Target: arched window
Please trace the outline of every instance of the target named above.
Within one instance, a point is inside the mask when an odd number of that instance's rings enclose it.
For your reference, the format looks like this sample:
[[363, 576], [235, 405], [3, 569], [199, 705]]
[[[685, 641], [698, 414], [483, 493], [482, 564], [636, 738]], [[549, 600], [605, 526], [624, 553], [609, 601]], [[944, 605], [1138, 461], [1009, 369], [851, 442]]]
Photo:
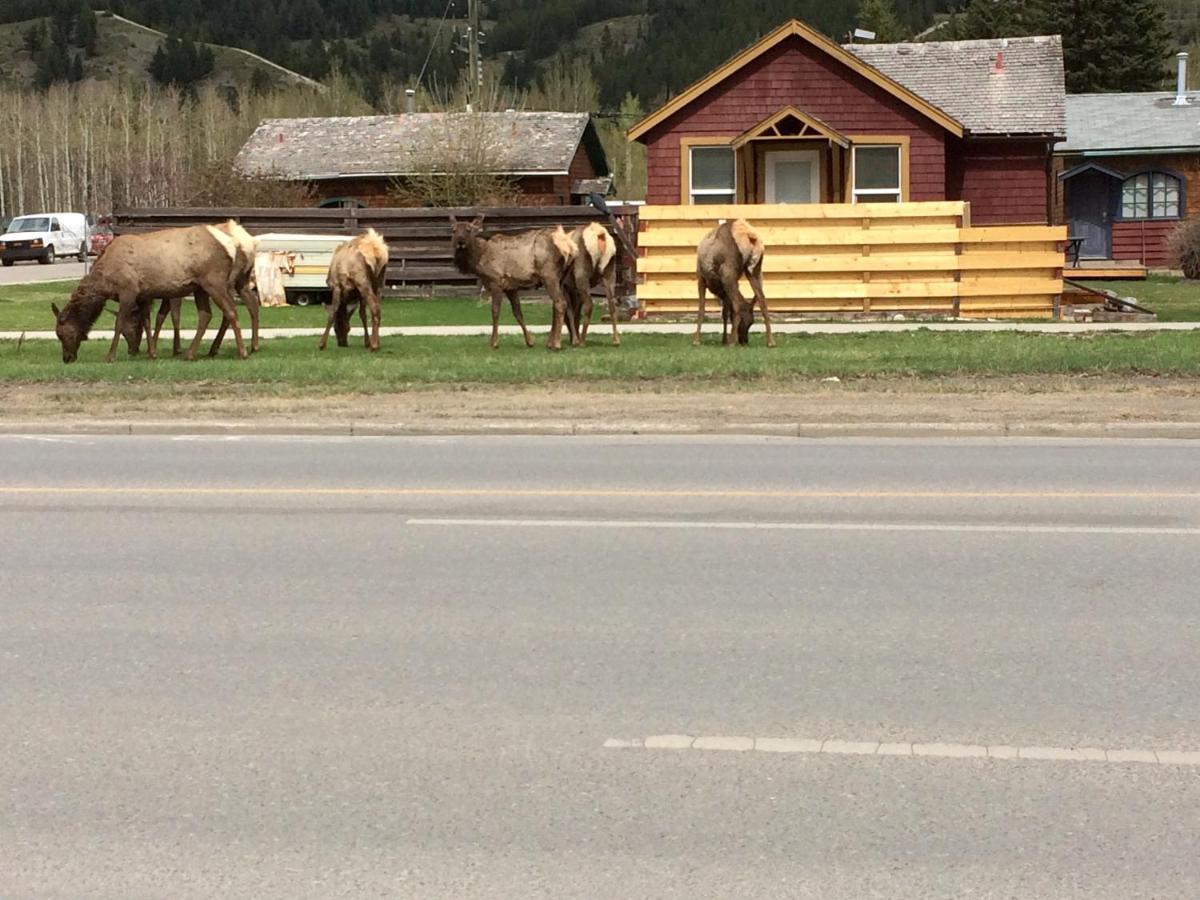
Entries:
[[1122, 185], [1121, 217], [1127, 219], [1168, 218], [1180, 218], [1182, 205], [1182, 188], [1180, 179], [1172, 174], [1161, 172], [1145, 172], [1127, 178]]

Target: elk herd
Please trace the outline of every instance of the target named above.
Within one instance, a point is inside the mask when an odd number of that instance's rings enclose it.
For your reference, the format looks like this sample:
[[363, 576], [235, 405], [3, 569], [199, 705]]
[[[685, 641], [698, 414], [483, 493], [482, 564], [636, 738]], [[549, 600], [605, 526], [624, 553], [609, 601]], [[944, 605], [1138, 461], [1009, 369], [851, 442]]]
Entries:
[[[75, 362], [80, 346], [111, 301], [117, 302], [116, 325], [106, 361], [113, 362], [123, 336], [132, 355], [137, 355], [144, 334], [149, 357], [156, 358], [159, 336], [169, 314], [174, 324], [173, 353], [194, 359], [212, 318], [211, 303], [215, 303], [223, 316], [208, 354], [215, 357], [228, 330], [232, 330], [240, 359], [259, 349], [259, 299], [254, 286], [256, 240], [234, 220], [215, 225], [200, 225], [117, 237], [81, 281], [62, 310], [52, 303], [64, 363]], [[476, 277], [492, 300], [491, 348], [497, 348], [501, 307], [506, 298], [529, 348], [535, 343], [524, 321], [519, 294], [526, 290], [544, 290], [552, 303], [552, 320], [547, 349], [561, 350], [564, 325], [572, 346], [585, 346], [593, 309], [592, 290], [602, 287], [612, 328], [612, 345], [620, 347], [615, 272], [621, 250], [632, 254], [632, 242], [615, 221], [613, 231], [594, 221], [568, 231], [561, 226], [512, 233], [484, 233], [482, 215], [465, 222], [450, 216], [451, 250], [456, 269]], [[762, 310], [767, 346], [774, 346], [762, 278], [764, 245], [754, 228], [743, 219], [719, 223], [700, 243], [697, 250], [698, 317], [692, 343], [699, 345], [708, 291], [721, 302], [724, 344], [747, 344], [755, 305]], [[381, 301], [388, 262], [388, 245], [376, 231], [369, 229], [334, 250], [327, 278], [331, 301], [326, 304], [326, 325], [317, 347], [324, 351], [332, 329], [339, 346], [347, 346], [353, 311], [357, 307], [367, 350], [380, 350]], [[190, 294], [197, 307], [197, 328], [187, 351], [182, 351], [180, 336], [181, 305]], [[235, 308], [239, 299], [246, 308], [252, 325], [248, 351]], [[745, 277], [753, 295], [747, 300], [738, 285]], [[150, 320], [155, 302], [161, 304], [153, 327]]]

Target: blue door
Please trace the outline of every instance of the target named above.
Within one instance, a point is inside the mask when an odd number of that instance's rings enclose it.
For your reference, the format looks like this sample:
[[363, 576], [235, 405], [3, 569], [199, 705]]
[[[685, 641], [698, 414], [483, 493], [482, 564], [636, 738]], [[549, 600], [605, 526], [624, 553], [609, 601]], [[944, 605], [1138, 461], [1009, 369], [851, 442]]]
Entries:
[[1084, 171], [1067, 180], [1066, 206], [1071, 237], [1082, 237], [1083, 241], [1080, 255], [1084, 258], [1105, 259], [1111, 258], [1111, 213], [1113, 206], [1112, 192], [1116, 183], [1109, 175], [1095, 171]]

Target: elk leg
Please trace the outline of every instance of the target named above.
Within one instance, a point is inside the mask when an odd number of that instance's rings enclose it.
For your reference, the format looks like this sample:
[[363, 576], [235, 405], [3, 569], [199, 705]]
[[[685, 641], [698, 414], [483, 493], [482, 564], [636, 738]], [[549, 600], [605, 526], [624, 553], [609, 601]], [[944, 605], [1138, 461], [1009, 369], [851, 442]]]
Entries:
[[572, 346], [582, 346], [580, 338], [580, 315], [581, 309], [577, 293], [573, 287], [569, 287], [564, 291], [566, 300], [565, 309], [565, 318], [569, 340]]
[[238, 291], [243, 303], [246, 307], [251, 320], [252, 336], [250, 352], [255, 354], [260, 348], [260, 315], [261, 303], [257, 293], [249, 288], [247, 283]]
[[[614, 264], [603, 274], [603, 282], [605, 290], [606, 300], [613, 332], [612, 345], [619, 347], [621, 342], [620, 338], [615, 287], [616, 277], [616, 268]], [[585, 328], [585, 339], [586, 337], [586, 326]]]
[[[534, 341], [527, 328], [524, 320], [518, 292], [514, 289], [507, 292], [507, 294], [513, 314], [518, 323], [521, 328], [527, 348], [533, 347]], [[495, 333], [495, 323], [494, 325], [494, 335]], [[494, 314], [494, 323], [496, 318]]]
[[698, 277], [698, 314], [696, 326], [693, 336], [692, 342], [693, 346], [699, 346], [701, 342], [701, 332], [705, 317], [706, 295], [706, 283], [703, 277]]
[[339, 287], [332, 287], [332, 294], [330, 303], [326, 305], [327, 323], [322, 336], [319, 341], [318, 346], [319, 351], [325, 350], [330, 332], [334, 325], [335, 320], [338, 316], [342, 305], [342, 293]]
[[127, 295], [123, 295], [118, 298], [118, 304], [113, 339], [105, 359], [108, 364], [115, 361], [119, 342], [124, 332], [124, 325], [129, 315], [137, 314], [136, 297], [131, 297]]
[[160, 304], [153, 329], [150, 339], [151, 352], [156, 355], [157, 351], [157, 346], [164, 323], [170, 310], [170, 300], [163, 299]]
[[578, 312], [579, 346], [585, 346], [586, 342], [594, 307], [594, 302], [591, 295], [590, 284], [590, 278], [586, 282], [576, 285], [579, 296]]
[[[373, 291], [368, 290], [363, 303], [360, 304], [360, 316], [362, 320], [364, 329], [364, 337], [367, 341], [367, 347], [372, 352], [377, 352], [380, 348], [381, 307], [379, 298]], [[367, 310], [368, 304], [370, 308], [371, 330], [369, 339], [367, 339]]]
[[183, 357], [188, 361], [194, 361], [196, 352], [200, 345], [212, 316], [209, 295], [202, 290], [196, 290], [195, 295], [195, 302], [197, 309], [197, 327], [192, 341]]
[[207, 356], [214, 358], [218, 355], [220, 347], [228, 330], [229, 324], [228, 319], [223, 316], [222, 320], [215, 335]]
[[766, 337], [766, 344], [769, 349], [775, 346], [775, 341], [773, 337], [762, 279], [762, 268], [761, 262], [747, 276], [754, 294], [755, 302], [761, 307]]
[[239, 359], [246, 360], [248, 356], [239, 322], [235, 303], [226, 291], [219, 291], [213, 298], [230, 324], [233, 331]]
[[566, 308], [567, 302], [560, 283], [556, 283], [552, 281], [546, 281], [546, 288], [551, 297], [553, 308], [551, 331], [547, 341], [547, 349], [556, 350], [561, 350], [561, 342], [562, 330], [566, 316]]
[[498, 348], [498, 324], [501, 306], [504, 295], [499, 289], [490, 289], [491, 299], [492, 329], [490, 344], [492, 349]]

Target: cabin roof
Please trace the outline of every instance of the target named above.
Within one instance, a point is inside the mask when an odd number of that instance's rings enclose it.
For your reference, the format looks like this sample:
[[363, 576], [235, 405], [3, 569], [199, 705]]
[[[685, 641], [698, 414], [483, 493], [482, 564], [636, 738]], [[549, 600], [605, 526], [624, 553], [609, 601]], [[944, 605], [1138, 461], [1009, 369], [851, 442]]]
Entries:
[[400, 176], [444, 171], [450, 155], [469, 155], [475, 165], [485, 161], [489, 171], [507, 175], [566, 175], [582, 142], [597, 169], [607, 175], [607, 163], [589, 114], [580, 113], [508, 111], [491, 113], [416, 113], [374, 116], [276, 119], [263, 120], [238, 154], [234, 167], [243, 175], [314, 181], [343, 178]]

